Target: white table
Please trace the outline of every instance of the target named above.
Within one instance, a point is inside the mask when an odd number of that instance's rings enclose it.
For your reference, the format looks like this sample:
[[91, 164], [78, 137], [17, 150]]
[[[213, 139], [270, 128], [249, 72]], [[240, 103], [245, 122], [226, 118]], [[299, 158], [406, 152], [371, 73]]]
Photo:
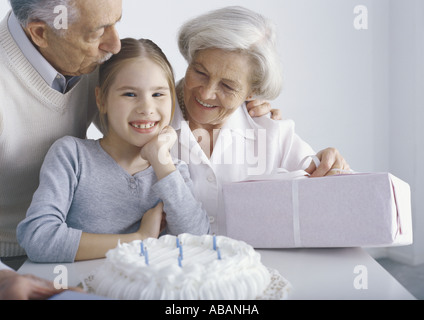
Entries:
[[[295, 300], [389, 300], [416, 300], [413, 296], [365, 251], [359, 248], [352, 249], [338, 249], [260, 250], [263, 262], [266, 266], [279, 270], [282, 275], [291, 282], [293, 289], [290, 299]], [[358, 290], [355, 286], [358, 279], [367, 281], [368, 289]], [[359, 285], [365, 285], [363, 281]]]
[[[293, 289], [290, 295], [290, 299], [295, 300], [409, 300], [416, 300], [405, 288], [384, 269], [367, 253], [363, 249], [357, 248], [351, 249], [309, 249], [287, 250], [258, 250], [262, 256], [263, 264], [270, 268], [277, 269], [283, 277], [291, 282]], [[64, 268], [55, 269], [59, 264], [35, 264], [28, 261], [17, 271], [22, 274], [33, 274], [46, 279], [51, 280], [64, 276], [63, 272]], [[66, 268], [69, 286], [77, 286], [86, 274], [101, 264], [102, 260], [94, 261], [80, 262], [72, 264], [63, 264]]]

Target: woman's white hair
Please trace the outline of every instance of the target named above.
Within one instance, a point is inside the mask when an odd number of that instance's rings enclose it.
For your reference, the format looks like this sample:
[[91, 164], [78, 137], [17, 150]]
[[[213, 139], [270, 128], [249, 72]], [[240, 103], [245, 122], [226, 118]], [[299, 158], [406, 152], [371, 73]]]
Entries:
[[23, 27], [27, 27], [30, 22], [39, 21], [45, 22], [48, 26], [59, 34], [63, 34], [63, 30], [56, 30], [54, 23], [58, 13], [55, 13], [55, 9], [59, 6], [66, 6], [68, 13], [68, 25], [69, 25], [76, 21], [79, 16], [79, 11], [75, 4], [75, 0], [9, 0], [13, 11], [18, 20]]
[[259, 14], [248, 9], [238, 6], [230, 6], [210, 12], [186, 22], [180, 29], [178, 39], [179, 48], [181, 53], [190, 65], [198, 51], [202, 50], [214, 48], [223, 50], [240, 52], [249, 56], [253, 64], [252, 85], [256, 99], [272, 100], [278, 97], [282, 90], [282, 72], [280, 60], [277, 50], [275, 25], [270, 20]]

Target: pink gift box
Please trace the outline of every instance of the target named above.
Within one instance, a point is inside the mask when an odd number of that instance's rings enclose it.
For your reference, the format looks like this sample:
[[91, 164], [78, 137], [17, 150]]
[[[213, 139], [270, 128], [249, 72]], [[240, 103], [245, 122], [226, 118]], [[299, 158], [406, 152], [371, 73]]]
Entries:
[[322, 178], [278, 179], [263, 181], [253, 181], [225, 184], [223, 188], [223, 192], [227, 223], [227, 236], [244, 241], [256, 248], [329, 248], [352, 247], [382, 247], [412, 245], [411, 191], [408, 184], [388, 173], [377, 173], [375, 174], [361, 174], [345, 175]]

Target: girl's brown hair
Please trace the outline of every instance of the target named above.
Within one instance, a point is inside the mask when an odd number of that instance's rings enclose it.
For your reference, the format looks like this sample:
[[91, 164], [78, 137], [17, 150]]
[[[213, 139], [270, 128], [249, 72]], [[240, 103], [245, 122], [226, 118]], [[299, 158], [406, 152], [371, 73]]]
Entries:
[[165, 54], [163, 52], [153, 41], [146, 39], [139, 39], [127, 38], [122, 40], [121, 41], [121, 51], [106, 62], [100, 66], [99, 73], [100, 103], [100, 119], [103, 132], [107, 132], [107, 121], [106, 112], [102, 110], [105, 100], [117, 74], [125, 63], [132, 62], [141, 58], [146, 58], [150, 59], [162, 68], [166, 76], [170, 90], [172, 101], [172, 111], [171, 120], [175, 112], [176, 96], [175, 81], [173, 69]]

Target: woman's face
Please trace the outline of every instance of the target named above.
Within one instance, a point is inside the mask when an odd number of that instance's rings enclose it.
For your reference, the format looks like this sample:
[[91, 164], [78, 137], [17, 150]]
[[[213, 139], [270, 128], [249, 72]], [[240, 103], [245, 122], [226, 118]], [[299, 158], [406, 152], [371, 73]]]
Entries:
[[192, 121], [196, 127], [201, 127], [205, 129], [218, 129], [222, 127], [228, 119], [242, 103], [251, 98], [252, 93], [250, 77], [251, 65], [249, 58], [241, 53], [225, 51], [220, 49], [207, 49], [198, 52], [192, 62], [188, 67], [185, 79], [184, 97], [188, 119], [191, 123]]

